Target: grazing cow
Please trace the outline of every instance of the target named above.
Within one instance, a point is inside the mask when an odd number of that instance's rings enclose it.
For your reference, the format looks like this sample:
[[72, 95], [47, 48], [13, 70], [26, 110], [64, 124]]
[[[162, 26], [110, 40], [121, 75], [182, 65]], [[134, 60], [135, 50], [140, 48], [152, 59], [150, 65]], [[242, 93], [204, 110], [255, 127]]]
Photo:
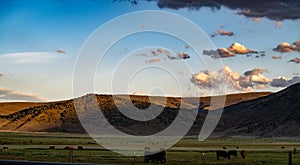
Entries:
[[166, 161], [166, 151], [162, 148], [158, 151], [160, 152], [150, 152], [148, 146], [145, 151], [144, 160], [145, 163], [149, 163], [151, 161], [152, 163], [156, 163], [160, 162], [161, 163], [165, 163]]
[[226, 149], [225, 145], [224, 147], [221, 148]]
[[245, 150], [241, 150], [243, 151], [240, 151], [240, 155], [242, 156], [242, 159], [245, 159], [246, 155], [246, 151]]
[[49, 149], [55, 149], [55, 146], [50, 146]]
[[229, 156], [232, 155], [235, 157], [237, 157], [237, 150], [232, 150], [228, 151], [228, 154]]
[[70, 150], [74, 149], [73, 148], [73, 146], [67, 146], [63, 149]]
[[8, 149], [8, 147], [3, 147], [3, 148], [6, 152]]
[[282, 146], [281, 145], [281, 149], [284, 149], [286, 147]]
[[219, 160], [219, 157], [228, 158], [230, 161], [230, 156], [226, 151], [218, 150], [217, 152], [216, 150], [217, 160]]
[[83, 146], [78, 146], [78, 150], [84, 150]]

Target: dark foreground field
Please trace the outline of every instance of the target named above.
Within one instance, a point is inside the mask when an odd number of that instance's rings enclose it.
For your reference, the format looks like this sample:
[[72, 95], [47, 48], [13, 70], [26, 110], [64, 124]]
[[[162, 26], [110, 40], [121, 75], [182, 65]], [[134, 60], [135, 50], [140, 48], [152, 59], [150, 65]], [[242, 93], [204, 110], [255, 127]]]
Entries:
[[[251, 164], [276, 164], [280, 165], [284, 164], [288, 164], [288, 152], [292, 151], [296, 148], [300, 149], [300, 139], [247, 139], [243, 138], [219, 139], [211, 139], [200, 142], [196, 138], [186, 137], [173, 147], [167, 150], [167, 164]], [[69, 150], [65, 149], [65, 146], [74, 146], [73, 155], [73, 163], [88, 163], [111, 164], [133, 164], [134, 162], [137, 164], [144, 164], [143, 157], [124, 156], [107, 150], [98, 145], [90, 138], [86, 135], [80, 134], [31, 133], [30, 133], [20, 133], [0, 132], [0, 143], [2, 146], [0, 152], [0, 159], [19, 160], [45, 161], [48, 162], [69, 162]], [[220, 160], [216, 160], [216, 150], [238, 150], [238, 151], [245, 150], [247, 151], [246, 159], [242, 159], [239, 153], [237, 157], [231, 156], [231, 160], [221, 158]], [[293, 164], [300, 164], [300, 153], [292, 154]], [[78, 150], [78, 146], [82, 146], [84, 150]], [[55, 146], [55, 149], [49, 149], [50, 146]], [[2, 148], [8, 147], [7, 151]]]

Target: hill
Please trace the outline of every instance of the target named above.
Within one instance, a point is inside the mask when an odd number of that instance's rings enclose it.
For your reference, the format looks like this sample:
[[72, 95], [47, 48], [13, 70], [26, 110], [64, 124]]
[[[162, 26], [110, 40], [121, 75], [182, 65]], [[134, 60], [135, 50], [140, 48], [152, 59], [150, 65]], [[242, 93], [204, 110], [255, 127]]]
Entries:
[[262, 137], [300, 137], [300, 83], [291, 86], [283, 90], [273, 94], [263, 97], [248, 101], [241, 102], [237, 104], [226, 107], [223, 114], [222, 118], [216, 130], [216, 135], [225, 136], [239, 136]]
[[[197, 105], [199, 101], [199, 98], [152, 97], [131, 95], [129, 100], [125, 98], [128, 96], [122, 95], [113, 96], [109, 95], [96, 95], [97, 101], [97, 105], [92, 104], [84, 104], [86, 100], [92, 99], [93, 94], [90, 94], [76, 99], [80, 105], [84, 106], [85, 110], [89, 110], [91, 115], [96, 112], [93, 111], [98, 105], [104, 113], [107, 119], [112, 125], [125, 132], [133, 134], [141, 134], [145, 135], [153, 133], [163, 129], [173, 122], [176, 116], [180, 105], [186, 109], [198, 109]], [[19, 103], [0, 103], [0, 107], [4, 107], [0, 112], [0, 130], [19, 131], [38, 131], [61, 132], [67, 132], [82, 133], [84, 130], [81, 125], [77, 116], [74, 106], [74, 99], [70, 100], [46, 103], [40, 103], [40, 105], [36, 103], [23, 103], [19, 105]], [[164, 110], [157, 118], [146, 122], [137, 122], [129, 119], [118, 111], [118, 107], [122, 107], [122, 109], [128, 109], [131, 103], [140, 108], [140, 109], [155, 110], [153, 109], [163, 108]], [[234, 105], [242, 101], [245, 101], [269, 95], [270, 93], [267, 92], [263, 93], [250, 93], [234, 94], [226, 96], [226, 106]], [[211, 97], [201, 97], [200, 100], [203, 106], [204, 107], [208, 107], [210, 102]], [[198, 119], [202, 121], [205, 117], [205, 113], [198, 113]], [[139, 128], [140, 130], [136, 132], [131, 132], [132, 128]], [[9, 108], [4, 108], [9, 106], [13, 111], [9, 113]], [[150, 104], [150, 100], [153, 105], [149, 108]], [[149, 127], [150, 124], [154, 127]]]

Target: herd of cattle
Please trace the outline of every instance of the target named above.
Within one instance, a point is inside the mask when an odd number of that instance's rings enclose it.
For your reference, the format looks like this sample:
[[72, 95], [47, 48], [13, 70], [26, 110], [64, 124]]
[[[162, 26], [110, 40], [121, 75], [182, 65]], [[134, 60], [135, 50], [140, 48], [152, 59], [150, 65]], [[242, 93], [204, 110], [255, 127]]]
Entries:
[[[166, 152], [164, 148], [162, 148], [158, 151], [154, 152], [149, 149], [151, 148], [145, 147], [144, 156], [144, 162], [147, 163], [151, 162], [152, 163], [165, 163], [166, 161]], [[232, 156], [237, 157], [238, 153], [238, 151], [236, 150], [229, 150], [228, 152], [224, 150], [225, 149], [227, 148], [223, 147], [223, 150], [217, 150], [216, 152], [217, 160], [220, 160], [220, 156], [221, 157], [224, 159], [228, 158], [230, 161], [230, 157]], [[246, 151], [241, 149], [240, 154], [243, 160], [244, 159], [246, 158]], [[300, 150], [296, 148], [294, 148], [293, 152], [294, 154], [299, 153], [300, 153]], [[73, 146], [67, 146], [63, 149], [72, 150], [73, 148]], [[84, 149], [83, 146], [78, 146], [77, 148], [78, 150], [82, 150]], [[8, 149], [8, 147], [4, 146], [3, 149], [7, 151]], [[50, 146], [49, 149], [55, 149], [55, 146]]]
[[[238, 153], [237, 155], [238, 151], [236, 150], [231, 150], [227, 152], [228, 151], [221, 150], [217, 150], [219, 151], [216, 151], [217, 158], [219, 161], [220, 157], [227, 158], [230, 160], [230, 156], [233, 155], [235, 157], [237, 157]], [[245, 159], [246, 155], [246, 151], [245, 150], [241, 150], [243, 151], [240, 151], [240, 156], [241, 154], [242, 159]]]
[[[162, 147], [159, 151], [155, 152], [149, 150], [151, 149], [147, 147], [145, 147], [144, 156], [144, 162], [147, 163], [151, 162], [152, 163], [165, 163], [166, 161], [166, 152]], [[217, 160], [221, 159], [219, 158], [221, 157], [230, 159], [231, 154], [232, 156], [237, 157], [238, 153], [238, 151], [236, 150], [229, 150], [228, 152], [223, 150], [218, 150], [217, 152], [216, 150]], [[240, 154], [243, 160], [244, 159], [246, 158], [246, 151], [241, 149]]]

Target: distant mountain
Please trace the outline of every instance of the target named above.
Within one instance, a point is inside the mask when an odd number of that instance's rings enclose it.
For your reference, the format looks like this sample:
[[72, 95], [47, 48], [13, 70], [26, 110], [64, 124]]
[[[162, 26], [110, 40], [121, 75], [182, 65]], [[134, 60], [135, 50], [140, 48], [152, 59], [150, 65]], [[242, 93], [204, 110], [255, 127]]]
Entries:
[[223, 114], [222, 118], [215, 132], [215, 135], [224, 136], [239, 136], [262, 137], [300, 137], [300, 83], [291, 86], [279, 92], [263, 97], [248, 101], [241, 102], [237, 104], [226, 107]]
[[[126, 133], [144, 135], [148, 135], [164, 129], [171, 124], [177, 115], [180, 106], [186, 110], [198, 108], [199, 98], [194, 98], [154, 97], [131, 95], [129, 99], [125, 99], [129, 96], [115, 95], [117, 96], [105, 95], [96, 95], [90, 94], [76, 99], [76, 103], [89, 112], [89, 115], [93, 115], [98, 107], [100, 107], [108, 121], [115, 127]], [[79, 121], [74, 105], [74, 100], [72, 100], [44, 103], [0, 103], [0, 130], [19, 131], [38, 131], [61, 132], [68, 132], [83, 133], [84, 130]], [[119, 112], [117, 108], [121, 107], [126, 110], [131, 103], [143, 110], [152, 110], [160, 108], [165, 109], [157, 118], [146, 122], [139, 122], [131, 120]], [[261, 93], [257, 92], [255, 93], [248, 93], [234, 94], [226, 96], [226, 106], [237, 104], [242, 101], [252, 100], [272, 94], [268, 92]], [[211, 97], [201, 97], [200, 99], [202, 108], [206, 108], [209, 106]], [[205, 119], [205, 111], [199, 111], [197, 118], [200, 124]], [[94, 96], [96, 96], [97, 104], [94, 104], [89, 102]], [[152, 106], [150, 106], [150, 101], [151, 99]], [[131, 131], [135, 129], [135, 133]]]

